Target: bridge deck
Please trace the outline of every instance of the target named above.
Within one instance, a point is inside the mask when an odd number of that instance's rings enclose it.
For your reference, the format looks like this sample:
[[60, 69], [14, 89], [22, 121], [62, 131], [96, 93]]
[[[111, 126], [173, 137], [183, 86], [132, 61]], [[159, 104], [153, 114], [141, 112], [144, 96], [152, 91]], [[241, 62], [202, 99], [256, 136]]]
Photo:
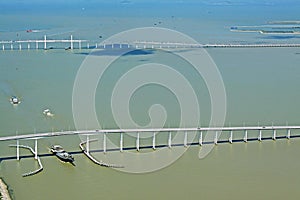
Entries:
[[147, 132], [181, 132], [204, 131], [209, 131], [207, 132], [214, 131], [244, 131], [249, 130], [247, 131], [255, 130], [259, 131], [268, 130], [291, 130], [300, 129], [300, 126], [249, 126], [245, 127], [207, 127], [185, 128], [162, 128], [140, 129], [111, 129], [89, 130], [68, 131], [50, 132], [43, 133], [27, 134], [10, 136], [6, 136], [0, 137], [0, 141], [16, 140], [23, 139], [27, 139], [47, 137], [63, 136], [70, 135], [82, 135], [110, 133], [127, 133], [136, 132], [140, 133]]

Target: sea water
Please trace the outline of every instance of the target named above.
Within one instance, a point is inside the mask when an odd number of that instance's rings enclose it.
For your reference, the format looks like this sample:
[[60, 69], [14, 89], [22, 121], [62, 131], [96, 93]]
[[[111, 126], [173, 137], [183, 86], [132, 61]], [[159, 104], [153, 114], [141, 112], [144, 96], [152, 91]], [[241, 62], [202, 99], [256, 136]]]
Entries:
[[[33, 158], [26, 158], [15, 161], [16, 149], [7, 146], [15, 141], [1, 142], [1, 158], [0, 173], [13, 191], [13, 196], [17, 199], [97, 199], [101, 198], [116, 199], [190, 199], [194, 198], [229, 199], [281, 199], [287, 197], [291, 199], [298, 197], [299, 173], [300, 161], [298, 157], [299, 139], [228, 144], [217, 145], [210, 154], [201, 160], [197, 157], [201, 147], [193, 146], [179, 159], [170, 166], [155, 172], [143, 174], [131, 174], [97, 166], [82, 154], [74, 154], [76, 167], [60, 162], [53, 156], [41, 157], [45, 169], [35, 176], [23, 178], [21, 174], [37, 168]], [[231, 26], [242, 25], [259, 25], [278, 20], [298, 20], [297, 4], [293, 6], [276, 3], [255, 4], [235, 3], [231, 5], [212, 5], [208, 3], [146, 3], [119, 2], [110, 4], [104, 3], [87, 5], [82, 3], [64, 6], [30, 5], [3, 4], [1, 17], [0, 40], [42, 39], [45, 34], [51, 39], [69, 38], [72, 33], [74, 38], [90, 40], [91, 46], [114, 34], [132, 28], [155, 26], [173, 29], [184, 33], [203, 43], [299, 43], [298, 36], [283, 36], [263, 35], [256, 33], [237, 33], [229, 31]], [[39, 50], [6, 50], [0, 52], [0, 136], [75, 129], [72, 111], [72, 93], [76, 74], [90, 50], [74, 50], [55, 49], [47, 51]], [[299, 114], [298, 109], [300, 96], [298, 92], [300, 55], [298, 48], [266, 48], [220, 49], [206, 49], [220, 71], [226, 89], [227, 105], [225, 126], [262, 125], [299, 125]], [[191, 82], [201, 103], [201, 126], [208, 126], [211, 113], [209, 95], [203, 79], [193, 76], [193, 70], [167, 52], [159, 50], [151, 50], [141, 55], [132, 54], [120, 58], [106, 74], [96, 92], [96, 109], [102, 128], [116, 128], [117, 124], [113, 121], [109, 102], [113, 87], [121, 76], [133, 66], [152, 62], [165, 63], [180, 70]], [[149, 123], [148, 109], [154, 104], [162, 104], [169, 115], [165, 127], [178, 126], [180, 119], [179, 103], [168, 89], [154, 85], [146, 85], [135, 92], [130, 103], [132, 117], [138, 125], [143, 126]], [[61, 144], [66, 150], [78, 152], [79, 136], [45, 138], [38, 141], [38, 154], [46, 154], [50, 145]], [[21, 104], [13, 107], [8, 100], [13, 94], [21, 98]], [[48, 107], [56, 115], [52, 118], [46, 117], [41, 112]], [[135, 146], [135, 138], [126, 136], [126, 145]], [[167, 136], [157, 135], [157, 143], [165, 143]], [[34, 140], [21, 140], [21, 144], [34, 146]], [[95, 153], [99, 158], [109, 157], [110, 151], [106, 156], [101, 153]], [[41, 32], [26, 33], [26, 29], [35, 29]], [[21, 149], [21, 155], [31, 155], [27, 150]], [[92, 145], [93, 150], [100, 148], [100, 142]], [[249, 131], [249, 136], [257, 137], [258, 133]], [[151, 145], [151, 141], [143, 139], [142, 144]], [[222, 133], [221, 138], [228, 139], [228, 133]], [[118, 136], [110, 136], [112, 141], [118, 141]], [[239, 137], [244, 133], [236, 133], [235, 138]], [[283, 130], [279, 135], [286, 135]], [[88, 117], [86, 129], [95, 127], [88, 127]]]

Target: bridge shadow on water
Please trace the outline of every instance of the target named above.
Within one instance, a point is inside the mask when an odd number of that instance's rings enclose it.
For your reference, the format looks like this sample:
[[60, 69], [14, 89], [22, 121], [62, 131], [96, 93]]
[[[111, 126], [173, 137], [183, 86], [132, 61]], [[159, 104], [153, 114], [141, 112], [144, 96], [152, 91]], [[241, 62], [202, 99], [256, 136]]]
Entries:
[[157, 50], [153, 49], [144, 49], [126, 48], [106, 48], [104, 49], [95, 49], [94, 51], [88, 52], [79, 52], [74, 54], [78, 54], [83, 55], [100, 56], [121, 56], [119, 55], [126, 56], [133, 56], [144, 55], [148, 55], [155, 54], [153, 53]]
[[[7, 156], [5, 157], [0, 157], [0, 164], [2, 161], [11, 160], [15, 160], [17, 156]], [[55, 155], [51, 153], [44, 153], [39, 155], [40, 158], [45, 157], [54, 157]], [[68, 151], [70, 154], [75, 155], [83, 154], [83, 151], [79, 150], [75, 150], [77, 151]], [[106, 152], [117, 152], [121, 150], [118, 148], [109, 148], [111, 149], [106, 149]], [[244, 139], [234, 139], [233, 141], [232, 139], [232, 143], [245, 143]], [[147, 146], [140, 146], [139, 148], [140, 150], [145, 149], [151, 149], [153, 148], [152, 144]], [[123, 151], [127, 151], [136, 150], [136, 149], [135, 145], [134, 147], [125, 147], [124, 146]], [[25, 155], [21, 156], [20, 154], [20, 159], [33, 158], [34, 158], [34, 155], [30, 154], [32, 155]], [[260, 140], [264, 141], [270, 141], [274, 139], [270, 136], [271, 137], [265, 137]], [[199, 142], [195, 142], [191, 143], [186, 144], [189, 146], [199, 146]], [[155, 147], [156, 149], [169, 147], [167, 146], [169, 145], [156, 145]], [[287, 137], [285, 136], [278, 136], [277, 135], [276, 140], [280, 140], [287, 139]], [[258, 139], [256, 138], [249, 138], [248, 137], [247, 142], [251, 142], [258, 141]], [[221, 144], [225, 144], [230, 142], [227, 140], [221, 140], [216, 143]], [[90, 150], [90, 153], [104, 152], [102, 151], [104, 150], [101, 149], [97, 150]], [[183, 144], [172, 144], [172, 147], [182, 147], [185, 145]], [[208, 144], [214, 144], [213, 140], [208, 142], [203, 142], [203, 145]], [[292, 139], [293, 138], [300, 138], [300, 135], [294, 135], [289, 137]]]

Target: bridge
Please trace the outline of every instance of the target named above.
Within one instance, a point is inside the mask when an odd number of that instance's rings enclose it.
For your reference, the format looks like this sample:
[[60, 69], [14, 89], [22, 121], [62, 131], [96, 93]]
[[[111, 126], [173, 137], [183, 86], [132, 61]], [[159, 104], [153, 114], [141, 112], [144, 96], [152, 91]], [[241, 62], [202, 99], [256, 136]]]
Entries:
[[137, 46], [135, 47], [144, 48], [269, 48], [294, 47], [300, 47], [300, 43], [273, 43], [267, 44], [269, 43], [261, 44], [206, 44], [192, 43], [172, 42], [149, 41], [136, 41], [133, 43]]
[[[292, 130], [299, 130], [300, 126], [249, 126], [245, 127], [207, 127], [185, 128], [163, 128], [141, 129], [112, 129], [90, 130], [66, 131], [51, 132], [28, 134], [20, 135], [6, 136], [0, 137], [0, 141], [8, 141], [13, 140], [17, 141], [17, 146], [19, 146], [19, 140], [26, 139], [35, 139], [35, 150], [34, 152], [36, 160], [38, 155], [37, 148], [37, 143], [38, 139], [45, 138], [63, 136], [78, 135], [82, 135], [86, 136], [86, 151], [89, 155], [90, 147], [89, 149], [90, 143], [89, 136], [94, 135], [103, 135], [103, 150], [104, 154], [107, 150], [106, 145], [106, 138], [107, 134], [119, 134], [119, 149], [121, 153], [124, 149], [124, 142], [123, 138], [124, 133], [136, 133], [136, 144], [135, 148], [138, 152], [140, 149], [140, 134], [145, 133], [153, 133], [152, 140], [152, 144], [151, 148], [156, 149], [157, 147], [155, 134], [164, 132], [168, 134], [168, 140], [164, 146], [171, 148], [173, 144], [172, 143], [172, 133], [180, 132], [184, 132], [184, 139], [181, 144], [175, 144], [178, 145], [182, 145], [186, 147], [191, 144], [188, 144], [188, 133], [191, 132], [195, 133], [195, 132], [199, 133], [198, 140], [198, 144], [201, 146], [206, 143], [210, 143], [211, 142], [217, 145], [219, 137], [221, 132], [229, 132], [230, 135], [227, 141], [232, 144], [235, 140], [233, 138], [234, 132], [239, 131], [243, 131], [244, 133], [243, 141], [246, 142], [249, 140], [253, 141], [254, 137], [248, 136], [248, 131], [257, 131], [256, 140], [261, 141], [264, 139], [263, 135], [263, 131], [273, 131], [272, 138], [270, 139], [276, 140], [277, 136], [277, 131], [282, 130], [286, 131], [285, 138], [290, 139]], [[215, 134], [213, 141], [204, 141], [203, 132], [207, 132], [209, 134]], [[17, 160], [19, 160], [19, 150], [17, 147]]]
[[[158, 148], [171, 148], [174, 146], [180, 146], [187, 147], [190, 145], [197, 145], [201, 146], [207, 144], [230, 143], [239, 142], [258, 141], [262, 142], [264, 140], [289, 139], [295, 137], [300, 137], [300, 134], [291, 135], [292, 131], [300, 130], [300, 126], [245, 126], [241, 127], [206, 127], [184, 128], [160, 128], [138, 129], [107, 129], [85, 130], [67, 131], [49, 132], [28, 134], [8, 136], [4, 136], [0, 137], [0, 141], [16, 141], [16, 145], [9, 145], [16, 148], [16, 159], [20, 161], [20, 152], [19, 148], [26, 148], [30, 150], [34, 156], [34, 159], [39, 163], [39, 168], [33, 171], [23, 174], [23, 176], [30, 176], [41, 172], [43, 168], [38, 152], [38, 140], [43, 139], [62, 136], [81, 135], [86, 136], [86, 141], [82, 141], [79, 145], [82, 152], [93, 162], [98, 165], [106, 167], [115, 167], [113, 168], [124, 167], [118, 165], [110, 164], [99, 161], [91, 155], [91, 152], [101, 152], [105, 153], [108, 151], [118, 151], [122, 152], [125, 150], [135, 150], [139, 152], [142, 149], [152, 148], [154, 150]], [[103, 135], [103, 148], [100, 150], [90, 150], [90, 143], [96, 141], [95, 139], [90, 140], [91, 135]], [[107, 134], [119, 134], [119, 147], [107, 148]], [[131, 147], [125, 146], [123, 138], [125, 133], [136, 133], [135, 147]], [[152, 145], [144, 146], [140, 146], [140, 134], [144, 133], [153, 133], [152, 140]], [[168, 134], [168, 138], [165, 144], [156, 144], [156, 133], [163, 133]], [[31, 139], [35, 140], [34, 149], [28, 146], [20, 145], [20, 140], [24, 139]], [[180, 133], [185, 135], [183, 141], [179, 143], [173, 143], [172, 139], [174, 138], [174, 133]], [[188, 142], [188, 133], [195, 133], [198, 135], [197, 142]], [[238, 139], [233, 137], [234, 132], [241, 131], [245, 134]], [[219, 140], [220, 136], [222, 132], [229, 132], [229, 137], [226, 139]], [[272, 131], [272, 136], [265, 137], [263, 133]], [[204, 133], [208, 134], [212, 134], [209, 140], [205, 140]], [[277, 131], [281, 131], [280, 135], [277, 135]], [[284, 136], [281, 132], [285, 131]], [[252, 131], [248, 135], [248, 131]]]
[[[27, 49], [33, 49], [32, 48], [32, 43], [33, 44], [35, 44], [35, 48], [33, 48], [34, 49], [39, 49], [41, 45], [40, 44], [40, 43], [43, 44], [43, 49], [46, 50], [51, 48], [53, 47], [48, 47], [47, 44], [60, 43], [68, 44], [71, 45], [67, 48], [74, 49], [74, 43], [78, 43], [78, 48], [81, 49], [82, 42], [86, 42], [88, 40], [74, 40], [72, 35], [71, 34], [70, 39], [52, 39], [48, 40], [46, 35], [44, 35], [44, 39], [31, 40], [27, 40], [5, 41], [0, 41], [0, 44], [2, 44], [2, 50], [11, 49], [9, 50], [20, 49], [18, 50]], [[14, 45], [17, 45], [17, 48], [14, 47]], [[27, 45], [27, 48], [26, 47], [24, 48], [24, 45]], [[7, 49], [7, 44], [9, 46]]]
[[[4, 136], [0, 137], [0, 141], [17, 140], [23, 139], [42, 138], [59, 136], [74, 135], [88, 135], [110, 133], [132, 133], [137, 132], [135, 133], [152, 132], [187, 132], [196, 131], [200, 132], [207, 131], [247, 131], [256, 130], [260, 132], [264, 130], [288, 130], [288, 131], [300, 129], [300, 126], [245, 126], [241, 127], [207, 127], [185, 128], [160, 128], [138, 129], [105, 129], [87, 130], [65, 131], [50, 132], [40, 133], [28, 134], [8, 136]], [[290, 136], [288, 133], [287, 137]]]
[[[48, 39], [45, 34], [43, 39], [32, 40], [0, 41], [0, 45], [2, 45], [2, 50], [12, 50], [37, 49], [41, 49], [41, 43], [44, 50], [48, 50], [55, 47], [48, 45], [51, 44], [65, 44], [68, 46], [64, 49], [89, 49], [93, 48], [97, 49], [116, 48], [150, 49], [175, 48], [274, 48], [287, 47], [291, 48], [300, 47], [300, 43], [292, 43], [256, 44], [209, 44], [189, 43], [179, 42], [171, 41], [173, 42], [151, 41], [131, 41], [123, 42], [125, 41], [113, 42], [109, 42], [98, 44], [97, 42], [92, 46], [89, 45], [93, 42], [92, 41], [77, 39], [73, 39], [73, 36], [71, 34], [70, 39]], [[81, 45], [85, 42], [85, 46]], [[74, 44], [79, 44], [75, 46]]]

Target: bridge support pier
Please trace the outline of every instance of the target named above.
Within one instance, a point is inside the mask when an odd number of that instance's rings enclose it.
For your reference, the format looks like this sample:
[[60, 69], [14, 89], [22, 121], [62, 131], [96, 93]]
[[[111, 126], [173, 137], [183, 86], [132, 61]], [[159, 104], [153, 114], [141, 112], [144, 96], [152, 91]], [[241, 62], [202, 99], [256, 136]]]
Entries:
[[106, 133], [104, 133], [103, 138], [103, 152], [106, 153]]
[[19, 50], [22, 50], [22, 47], [20, 43], [19, 46]]
[[202, 131], [200, 131], [199, 140], [199, 145], [202, 146], [203, 144], [203, 135]]
[[35, 153], [34, 151], [35, 156], [35, 160], [39, 159], [38, 158], [38, 151], [37, 153], [38, 150], [38, 146], [37, 148], [38, 144], [38, 140], [36, 138], [35, 141], [35, 151], [34, 149]]
[[13, 50], [13, 44], [11, 42], [11, 50]]
[[262, 130], [259, 130], [259, 132], [258, 141], [261, 142], [262, 140]]
[[123, 133], [121, 133], [120, 136], [120, 152], [123, 152]]
[[30, 43], [27, 44], [27, 48], [29, 51], [30, 47]]
[[172, 146], [172, 136], [171, 132], [169, 132], [168, 143], [168, 147], [171, 148]]
[[185, 130], [184, 137], [184, 147], [187, 147], [187, 132]]
[[245, 132], [244, 139], [243, 139], [246, 144], [248, 139], [248, 134], [246, 129]]
[[70, 39], [70, 45], [72, 51], [73, 49], [73, 36], [71, 34]]
[[44, 35], [44, 48], [46, 51], [47, 47], [47, 42], [46, 35]]
[[218, 131], [216, 131], [214, 140], [214, 144], [217, 145], [218, 143]]
[[139, 136], [139, 132], [137, 133], [136, 146], [136, 150], [139, 151], [140, 151], [140, 143], [139, 139], [140, 141]]
[[4, 43], [2, 46], [2, 49], [4, 52], [5, 48]]
[[38, 49], [38, 42], [36, 40], [36, 49]]
[[231, 130], [230, 132], [229, 143], [232, 144], [233, 142], [233, 131]]
[[275, 140], [276, 140], [276, 130], [274, 128], [273, 133], [272, 139]]
[[20, 159], [19, 146], [19, 140], [17, 140], [16, 149], [17, 157], [17, 161], [21, 160]]
[[153, 136], [152, 145], [152, 149], [155, 150], [156, 148], [156, 136], [155, 132], [153, 132]]
[[287, 139], [290, 139], [291, 134], [291, 130], [289, 128], [287, 131]]
[[86, 142], [86, 151], [89, 156], [90, 146], [89, 147], [90, 144], [89, 139], [89, 135], [87, 135]]

